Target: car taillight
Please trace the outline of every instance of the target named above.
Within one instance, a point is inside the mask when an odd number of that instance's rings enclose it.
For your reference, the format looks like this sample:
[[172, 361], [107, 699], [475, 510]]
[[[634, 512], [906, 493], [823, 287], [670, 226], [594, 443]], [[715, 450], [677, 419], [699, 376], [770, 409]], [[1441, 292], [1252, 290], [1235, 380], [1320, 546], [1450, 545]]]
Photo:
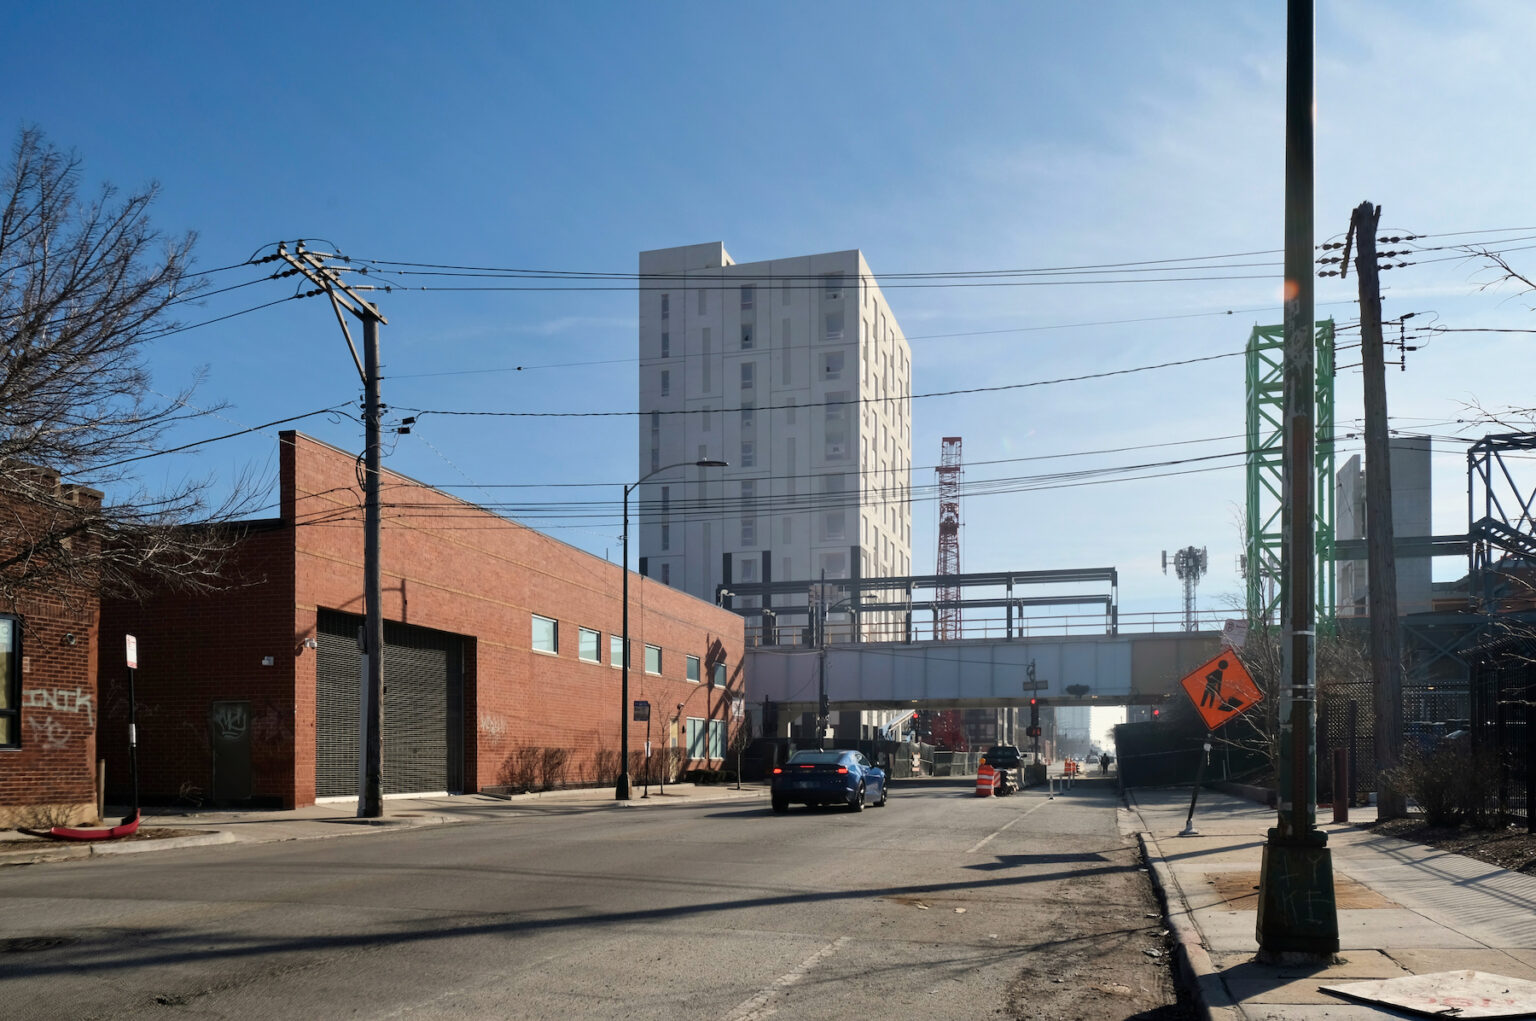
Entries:
[[773, 774], [777, 775], [782, 773], [782, 768], [778, 767], [774, 767], [772, 771]]
[[849, 771], [847, 767], [837, 767], [837, 774], [847, 774]]

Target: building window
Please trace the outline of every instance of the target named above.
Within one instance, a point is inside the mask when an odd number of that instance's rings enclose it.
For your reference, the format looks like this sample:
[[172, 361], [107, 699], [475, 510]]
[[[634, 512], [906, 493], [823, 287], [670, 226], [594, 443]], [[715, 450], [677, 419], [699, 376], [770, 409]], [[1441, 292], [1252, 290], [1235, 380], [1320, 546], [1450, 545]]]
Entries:
[[791, 327], [790, 320], [786, 318], [782, 320], [780, 346], [783, 353], [781, 360], [781, 385], [791, 385], [792, 378], [791, 337]]
[[740, 384], [741, 390], [746, 391], [754, 389], [755, 371], [755, 363], [751, 362], [743, 362], [740, 366]]
[[666, 331], [661, 332], [660, 351], [660, 357], [665, 359], [670, 357], [670, 333]]
[[600, 632], [580, 626], [578, 633], [578, 658], [584, 661], [596, 663], [600, 662]]
[[840, 510], [825, 513], [824, 522], [824, 539], [828, 541], [841, 540], [845, 539], [845, 519], [844, 512]]
[[714, 665], [713, 680], [714, 687], [719, 688], [725, 688], [727, 685], [727, 669], [725, 663], [719, 662]]
[[748, 432], [755, 429], [755, 405], [750, 402], [744, 402], [740, 409], [740, 427], [743, 432]]
[[782, 304], [787, 305], [791, 302], [791, 280], [789, 277], [781, 278], [780, 287]]
[[726, 737], [726, 722], [722, 720], [710, 720], [709, 725], [709, 758], [723, 759], [725, 755]]
[[686, 658], [686, 679], [690, 682], [699, 683], [700, 679], [700, 660], [697, 656], [689, 655]]
[[702, 759], [706, 757], [706, 722], [703, 718], [689, 717], [686, 722], [687, 742], [687, 757], [691, 759]]
[[660, 370], [660, 396], [668, 396], [670, 393], [670, 377], [671, 375], [669, 370]]
[[824, 336], [825, 341], [839, 341], [843, 339], [844, 327], [844, 313], [839, 310], [827, 312], [824, 318], [825, 331]]
[[667, 293], [662, 293], [660, 297], [661, 304], [660, 309], [660, 318], [664, 320], [668, 319], [670, 314], [670, 295]]
[[837, 351], [827, 353], [822, 356], [823, 368], [823, 379], [827, 381], [837, 380], [841, 378], [844, 362], [844, 352]]
[[663, 522], [660, 526], [660, 549], [665, 550], [670, 550], [670, 525]]
[[610, 634], [610, 665], [617, 668], [623, 666], [624, 641], [622, 635]]
[[558, 624], [556, 620], [534, 614], [532, 618], [532, 649], [536, 651], [553, 654], [558, 654]]
[[824, 412], [824, 459], [829, 461], [845, 460], [850, 456], [849, 441], [849, 410], [847, 404], [848, 395], [846, 391], [828, 392]]
[[823, 294], [826, 300], [833, 301], [841, 299], [844, 280], [844, 274], [840, 272], [823, 274]]
[[755, 534], [755, 517], [745, 516], [740, 519], [740, 524], [741, 544], [745, 546], [750, 546], [755, 545], [756, 541]]
[[21, 744], [20, 717], [19, 713], [21, 698], [20, 690], [19, 621], [13, 617], [0, 617], [0, 747], [17, 747]]
[[670, 563], [663, 563], [661, 566], [660, 582], [665, 585], [670, 585]]
[[749, 324], [743, 324], [741, 328], [740, 347], [743, 350], [749, 350], [754, 347], [753, 330], [753, 326]]
[[792, 518], [788, 516], [781, 517], [781, 542], [786, 545], [792, 543]]
[[755, 442], [743, 439], [740, 446], [740, 465], [745, 468], [755, 467]]
[[698, 314], [702, 315], [706, 313], [707, 301], [707, 291], [702, 288], [697, 291], [697, 310]]
[[660, 675], [662, 671], [662, 651], [660, 647], [647, 644], [645, 648], [645, 673]]
[[742, 508], [745, 510], [755, 511], [756, 503], [756, 495], [755, 480], [743, 480], [740, 484], [740, 497]]
[[740, 286], [740, 308], [744, 311], [748, 311], [753, 310], [755, 298], [755, 285], [749, 284]]
[[701, 375], [702, 389], [707, 392], [711, 387], [712, 370], [711, 347], [711, 328], [705, 327], [701, 332], [702, 353], [701, 366]]
[[757, 573], [758, 562], [754, 559], [750, 558], [744, 558], [739, 562], [740, 574], [740, 580], [744, 582], [755, 582], [758, 580]]
[[838, 552], [836, 553], [823, 553], [819, 555], [819, 569], [824, 571], [827, 577], [836, 579], [847, 578], [847, 553]]
[[[701, 409], [702, 425], [702, 431], [707, 432], [711, 431], [712, 415], [712, 409], [706, 406]], [[705, 459], [701, 453], [700, 460]]]

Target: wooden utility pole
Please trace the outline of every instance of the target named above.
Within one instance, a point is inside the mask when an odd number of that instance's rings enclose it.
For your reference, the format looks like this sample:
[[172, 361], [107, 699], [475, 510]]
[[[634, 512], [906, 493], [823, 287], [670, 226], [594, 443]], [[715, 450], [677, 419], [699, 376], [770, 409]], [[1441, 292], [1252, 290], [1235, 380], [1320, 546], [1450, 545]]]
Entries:
[[[380, 480], [381, 460], [381, 423], [379, 326], [387, 322], [374, 304], [365, 300], [359, 292], [374, 290], [372, 286], [347, 284], [326, 261], [336, 255], [308, 250], [301, 239], [291, 252], [284, 243], [270, 259], [284, 261], [318, 287], [314, 293], [328, 295], [365, 389], [362, 411], [365, 425], [364, 506], [364, 584], [365, 622], [361, 645], [363, 660], [360, 699], [358, 818], [382, 817], [383, 616], [382, 611]], [[343, 312], [352, 314], [363, 325], [364, 353], [360, 359]]]
[[[1398, 765], [1402, 736], [1401, 689], [1401, 660], [1391, 492], [1390, 458], [1380, 291], [1375, 246], [1380, 209], [1367, 200], [1353, 211], [1350, 232], [1354, 242], [1361, 322], [1366, 464], [1366, 533], [1368, 549], [1368, 585], [1370, 648], [1375, 712], [1374, 747], [1378, 781], [1378, 819], [1402, 818], [1407, 812], [1403, 795], [1387, 779]], [[1348, 246], [1341, 268], [1347, 273]]]

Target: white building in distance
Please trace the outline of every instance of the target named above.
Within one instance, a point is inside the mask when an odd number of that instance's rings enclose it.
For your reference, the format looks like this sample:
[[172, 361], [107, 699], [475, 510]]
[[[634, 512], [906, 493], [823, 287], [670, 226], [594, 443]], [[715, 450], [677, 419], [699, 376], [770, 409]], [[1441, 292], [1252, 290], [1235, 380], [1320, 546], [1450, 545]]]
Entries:
[[[768, 582], [910, 575], [911, 359], [909, 346], [860, 250], [737, 264], [719, 242], [640, 252], [638, 480], [656, 472], [633, 496], [641, 574], [713, 601], [721, 588]], [[761, 609], [772, 595], [734, 598], [736, 610]], [[728, 468], [694, 468], [698, 460], [729, 461]]]

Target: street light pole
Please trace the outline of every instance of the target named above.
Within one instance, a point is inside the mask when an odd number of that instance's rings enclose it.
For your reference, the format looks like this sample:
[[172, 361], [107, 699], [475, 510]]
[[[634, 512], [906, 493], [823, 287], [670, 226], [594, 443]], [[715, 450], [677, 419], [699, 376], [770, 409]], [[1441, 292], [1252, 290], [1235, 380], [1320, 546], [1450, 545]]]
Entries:
[[629, 523], [628, 506], [630, 493], [653, 476], [673, 468], [691, 465], [698, 467], [729, 467], [728, 462], [722, 460], [703, 459], [692, 462], [679, 462], [658, 468], [643, 476], [634, 483], [625, 486], [623, 492], [622, 537], [621, 684], [620, 715], [620, 743], [621, 761], [615, 792], [616, 800], [631, 800], [631, 783], [629, 769], [629, 680], [630, 658], [629, 613], [629, 567], [628, 563]]

